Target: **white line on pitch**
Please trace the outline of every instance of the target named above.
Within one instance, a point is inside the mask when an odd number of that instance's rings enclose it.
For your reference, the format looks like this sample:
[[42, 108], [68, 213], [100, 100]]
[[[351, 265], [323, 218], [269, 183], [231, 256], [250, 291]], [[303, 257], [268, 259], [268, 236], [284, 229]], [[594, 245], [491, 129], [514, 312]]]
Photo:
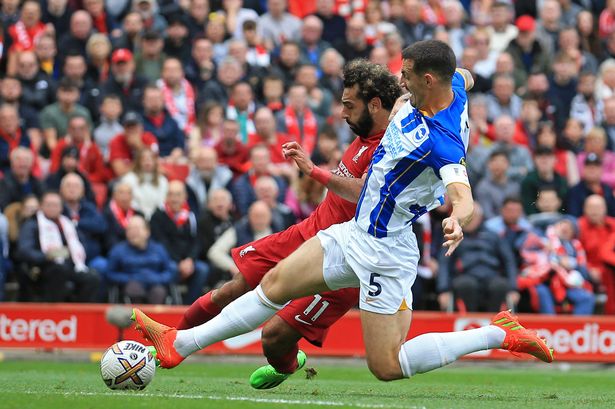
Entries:
[[371, 409], [389, 408], [404, 409], [427, 409], [423, 406], [419, 407], [415, 406], [408, 406], [392, 404], [351, 403], [317, 400], [299, 400], [266, 398], [261, 398], [242, 396], [236, 396], [232, 397], [228, 396], [203, 395], [193, 394], [175, 394], [153, 393], [143, 393], [137, 392], [133, 393], [111, 392], [104, 393], [100, 392], [72, 392], [50, 391], [28, 391], [17, 391], [11, 392], [16, 394], [41, 395], [83, 396], [92, 396], [131, 397], [136, 396], [160, 398], [194, 399], [202, 399], [222, 401], [242, 401], [256, 403], [283, 404], [288, 405], [308, 405], [337, 407], [344, 406]]

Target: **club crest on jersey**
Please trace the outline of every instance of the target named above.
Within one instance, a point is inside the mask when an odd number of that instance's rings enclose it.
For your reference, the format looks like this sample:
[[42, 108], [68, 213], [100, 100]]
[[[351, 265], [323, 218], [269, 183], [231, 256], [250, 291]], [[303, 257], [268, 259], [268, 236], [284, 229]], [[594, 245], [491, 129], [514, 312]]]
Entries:
[[244, 257], [247, 253], [252, 251], [256, 251], [256, 249], [251, 245], [241, 250], [239, 254], [241, 256], [239, 257]]
[[357, 154], [353, 157], [352, 161], [355, 163], [358, 163], [358, 160], [360, 157], [368, 148], [367, 146], [362, 146], [359, 150]]
[[428, 136], [428, 129], [426, 125], [427, 124], [422, 123], [414, 129], [411, 133], [411, 139], [415, 144], [420, 145]]

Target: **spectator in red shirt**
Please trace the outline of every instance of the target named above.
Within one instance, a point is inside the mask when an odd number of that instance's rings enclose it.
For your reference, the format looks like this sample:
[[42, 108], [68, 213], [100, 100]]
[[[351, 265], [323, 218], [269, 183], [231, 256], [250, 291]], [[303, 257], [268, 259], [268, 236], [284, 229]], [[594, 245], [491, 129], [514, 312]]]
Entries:
[[136, 112], [129, 112], [125, 114], [122, 124], [124, 128], [124, 133], [116, 136], [112, 139], [109, 146], [110, 150], [109, 161], [114, 175], [120, 177], [129, 172], [132, 168], [132, 163], [137, 152], [144, 147], [148, 147], [156, 153], [158, 153], [158, 145], [155, 136], [148, 132], [144, 131], [141, 117]]
[[599, 34], [601, 38], [605, 38], [615, 31], [615, 0], [608, 0], [606, 7], [602, 12], [599, 17], [599, 25], [598, 23], [599, 30]]
[[615, 218], [607, 216], [607, 208], [605, 199], [601, 196], [597, 195], [591, 195], [585, 200], [583, 215], [578, 219], [579, 239], [586, 252], [588, 272], [595, 282], [602, 283], [607, 295], [607, 302], [605, 306], [605, 311], [611, 314], [615, 314], [615, 281], [612, 276], [607, 271], [601, 254], [609, 237], [615, 234]]
[[266, 107], [262, 107], [257, 110], [254, 116], [255, 128], [255, 132], [249, 135], [248, 139], [247, 148], [250, 149], [256, 145], [263, 144], [269, 148], [271, 158], [271, 162], [275, 164], [288, 163], [288, 160], [282, 155], [282, 144], [292, 141], [287, 135], [276, 131], [275, 117], [270, 109]]
[[313, 112], [308, 105], [308, 98], [306, 86], [296, 84], [291, 86], [288, 92], [288, 102], [286, 108], [278, 113], [277, 122], [278, 120], [277, 129], [285, 133], [291, 138], [300, 143], [308, 155], [311, 155], [316, 145], [317, 140], [318, 124], [317, 119]]
[[99, 33], [110, 34], [116, 28], [117, 24], [105, 10], [105, 6], [103, 0], [84, 0], [83, 2], [85, 10], [91, 15], [93, 21], [93, 25]]
[[14, 24], [8, 28], [8, 33], [12, 42], [11, 47], [9, 51], [11, 54], [17, 52], [34, 50], [34, 46], [37, 39], [47, 30], [53, 32], [53, 26], [47, 27], [41, 20], [41, 10], [39, 2], [34, 0], [26, 0], [22, 7], [20, 19]]
[[51, 166], [50, 170], [53, 174], [58, 171], [60, 167], [63, 153], [65, 148], [73, 146], [79, 151], [78, 168], [80, 172], [86, 175], [90, 182], [95, 183], [106, 183], [109, 179], [109, 174], [104, 162], [103, 156], [98, 147], [92, 140], [90, 127], [87, 119], [81, 116], [73, 116], [68, 123], [68, 132], [66, 136], [59, 141], [51, 153]]
[[235, 178], [246, 171], [246, 163], [248, 162], [249, 150], [239, 141], [239, 127], [238, 122], [226, 119], [222, 125], [222, 133], [221, 140], [216, 144], [215, 148], [218, 154], [218, 158], [219, 162], [228, 166], [233, 171]]

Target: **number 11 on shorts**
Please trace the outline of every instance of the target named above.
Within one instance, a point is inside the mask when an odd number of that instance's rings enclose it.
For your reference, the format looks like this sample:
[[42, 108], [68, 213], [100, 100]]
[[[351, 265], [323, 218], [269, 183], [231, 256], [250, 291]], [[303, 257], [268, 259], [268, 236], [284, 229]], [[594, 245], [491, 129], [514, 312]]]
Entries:
[[375, 280], [382, 275], [375, 273], [371, 273], [370, 278], [370, 287], [375, 287], [375, 291], [370, 290], [367, 295], [374, 297], [379, 295], [382, 291], [382, 285]]

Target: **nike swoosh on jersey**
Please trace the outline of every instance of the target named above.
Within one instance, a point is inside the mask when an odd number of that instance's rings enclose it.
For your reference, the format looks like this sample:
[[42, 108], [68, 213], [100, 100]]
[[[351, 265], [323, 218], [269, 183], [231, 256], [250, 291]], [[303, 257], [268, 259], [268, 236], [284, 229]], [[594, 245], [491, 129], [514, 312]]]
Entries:
[[300, 315], [295, 315], [295, 320], [299, 322], [304, 324], [309, 325], [310, 325], [311, 327], [312, 323], [306, 321], [300, 318]]

